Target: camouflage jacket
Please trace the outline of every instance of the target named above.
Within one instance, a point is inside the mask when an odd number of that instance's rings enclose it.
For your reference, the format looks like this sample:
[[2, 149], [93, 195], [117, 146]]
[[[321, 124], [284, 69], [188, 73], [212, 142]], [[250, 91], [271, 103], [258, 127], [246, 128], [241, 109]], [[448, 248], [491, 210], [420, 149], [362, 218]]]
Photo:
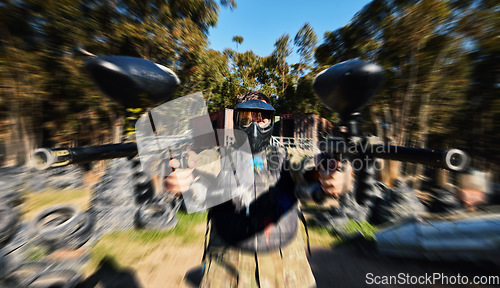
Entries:
[[253, 155], [254, 181], [252, 198], [249, 205], [244, 205], [241, 196], [211, 208], [209, 215], [212, 222], [212, 233], [216, 233], [228, 246], [240, 248], [244, 250], [259, 252], [274, 250], [287, 244], [296, 236], [298, 220], [298, 201], [294, 194], [295, 185], [289, 172], [286, 168], [287, 154], [285, 149], [272, 146], [264, 151]]

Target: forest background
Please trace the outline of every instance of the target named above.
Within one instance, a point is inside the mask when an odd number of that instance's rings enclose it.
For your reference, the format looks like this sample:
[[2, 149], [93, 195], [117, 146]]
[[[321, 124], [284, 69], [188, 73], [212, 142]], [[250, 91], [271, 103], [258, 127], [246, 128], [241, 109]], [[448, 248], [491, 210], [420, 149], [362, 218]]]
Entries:
[[[238, 51], [245, 38], [234, 34], [235, 49], [215, 50], [209, 48], [208, 37], [209, 28], [216, 26], [220, 9], [237, 9], [236, 0], [116, 0], [112, 1], [88, 0], [5, 0], [0, 3], [0, 150], [2, 166], [22, 165], [28, 163], [31, 151], [39, 147], [95, 145], [116, 142], [116, 134], [124, 115], [122, 107], [105, 97], [92, 83], [83, 68], [85, 58], [74, 54], [75, 48], [82, 47], [96, 55], [123, 55], [144, 58], [171, 68], [178, 74], [182, 83], [175, 97], [199, 91], [204, 92], [210, 112], [234, 107], [236, 96], [249, 90], [257, 90], [270, 96], [279, 114], [315, 113], [335, 122], [338, 117], [318, 101], [312, 89], [312, 80], [317, 73], [337, 63], [356, 57], [382, 65], [387, 73], [382, 90], [364, 111], [366, 131], [382, 134], [394, 144], [421, 147], [461, 148], [472, 157], [472, 166], [481, 170], [499, 171], [500, 165], [500, 53], [500, 3], [489, 0], [412, 1], [404, 0], [373, 0], [362, 9], [342, 28], [325, 33], [321, 40], [308, 22], [294, 35], [278, 35], [272, 53], [266, 56], [258, 56], [252, 50]], [[288, 63], [287, 58], [295, 50], [299, 56], [299, 63]]]

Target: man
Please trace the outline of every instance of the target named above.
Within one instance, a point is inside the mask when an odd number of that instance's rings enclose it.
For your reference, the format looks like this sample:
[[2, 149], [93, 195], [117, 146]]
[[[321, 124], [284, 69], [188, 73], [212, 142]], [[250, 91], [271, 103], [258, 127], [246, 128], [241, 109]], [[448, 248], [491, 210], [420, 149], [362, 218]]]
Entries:
[[[298, 201], [289, 165], [285, 149], [269, 145], [274, 123], [274, 108], [269, 104], [270, 100], [266, 95], [256, 92], [248, 92], [238, 97], [234, 113], [234, 126], [247, 134], [253, 158], [254, 185], [253, 191], [214, 207], [209, 212], [209, 219], [211, 223], [210, 241], [206, 251], [203, 280], [200, 287], [315, 287], [315, 281], [307, 260], [302, 239], [298, 232]], [[330, 173], [319, 173], [319, 179], [323, 192], [336, 197], [345, 190], [344, 182], [353, 182], [349, 171], [334, 171]], [[171, 193], [182, 193], [188, 189], [193, 180], [192, 169], [182, 171], [177, 169], [165, 179], [165, 187]], [[178, 162], [172, 161], [170, 166], [178, 168]], [[191, 163], [196, 162], [196, 155], [190, 158]]]

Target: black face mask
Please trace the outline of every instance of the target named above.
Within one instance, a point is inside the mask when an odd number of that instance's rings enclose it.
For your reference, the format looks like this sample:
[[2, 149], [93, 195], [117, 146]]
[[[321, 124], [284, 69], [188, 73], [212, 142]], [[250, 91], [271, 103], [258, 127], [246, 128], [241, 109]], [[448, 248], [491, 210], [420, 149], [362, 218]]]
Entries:
[[262, 151], [269, 146], [272, 134], [274, 123], [265, 128], [261, 128], [256, 122], [252, 122], [247, 128], [237, 127], [240, 130], [246, 133], [248, 137], [249, 142], [252, 153], [256, 153]]
[[[274, 115], [275, 109], [270, 105], [262, 101], [254, 99], [256, 100], [251, 100], [237, 104], [235, 108], [234, 123], [234, 127], [246, 133], [247, 135], [252, 153], [256, 153], [262, 151], [270, 145], [270, 140], [272, 135], [274, 124]], [[240, 123], [239, 119], [240, 113], [244, 112], [257, 112], [257, 115], [248, 115], [247, 121], [243, 121]], [[261, 122], [263, 118], [268, 119], [271, 121], [269, 125], [263, 125], [264, 127], [259, 126], [256, 120]]]

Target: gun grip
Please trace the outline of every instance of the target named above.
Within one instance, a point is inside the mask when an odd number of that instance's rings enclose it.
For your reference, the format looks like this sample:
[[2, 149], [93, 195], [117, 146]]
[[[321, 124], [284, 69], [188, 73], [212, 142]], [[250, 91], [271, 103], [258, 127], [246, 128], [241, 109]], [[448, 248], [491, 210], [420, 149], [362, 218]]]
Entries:
[[324, 152], [316, 156], [316, 167], [322, 166], [323, 170], [329, 172], [333, 170], [341, 171], [342, 167], [341, 166], [341, 161], [338, 160], [332, 157], [331, 157], [328, 153]]
[[315, 202], [319, 204], [323, 203], [325, 200], [327, 196], [327, 195], [323, 190], [321, 187], [321, 185], [315, 185], [312, 189], [311, 193], [311, 197], [313, 200]]

